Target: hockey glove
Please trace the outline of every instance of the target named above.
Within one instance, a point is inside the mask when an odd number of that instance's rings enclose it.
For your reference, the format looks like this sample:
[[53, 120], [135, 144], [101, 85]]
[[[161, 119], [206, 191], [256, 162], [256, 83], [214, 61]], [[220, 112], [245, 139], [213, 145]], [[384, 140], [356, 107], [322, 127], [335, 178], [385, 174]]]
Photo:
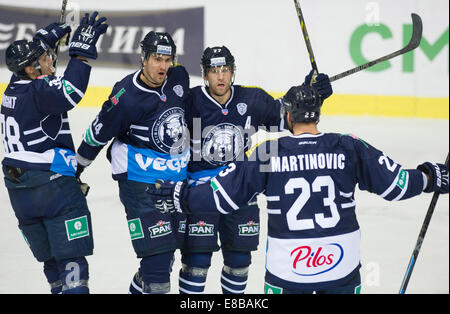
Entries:
[[43, 42], [52, 49], [55, 49], [56, 43], [67, 35], [65, 44], [67, 45], [69, 40], [71, 30], [70, 26], [64, 23], [53, 23], [42, 29], [38, 30], [33, 39], [39, 40]]
[[434, 192], [438, 192], [441, 194], [449, 194], [449, 179], [448, 166], [441, 164], [426, 162], [420, 165], [416, 168], [427, 174], [428, 178], [428, 182], [427, 186], [423, 192], [429, 193]]
[[97, 20], [98, 11], [94, 11], [90, 18], [87, 12], [81, 21], [80, 25], [75, 32], [69, 47], [69, 56], [82, 56], [91, 59], [97, 59], [97, 53], [96, 44], [100, 36], [105, 33], [109, 25], [105, 23], [106, 19], [105, 17], [102, 17]]
[[184, 181], [175, 182], [171, 181], [165, 181], [159, 180], [153, 185], [149, 185], [147, 192], [150, 196], [154, 204], [156, 209], [163, 213], [173, 213], [177, 211], [187, 213], [188, 209], [186, 203], [184, 199], [187, 187], [187, 183]]
[[[315, 82], [313, 82], [312, 86], [316, 89], [322, 100], [324, 100], [331, 96], [333, 93], [332, 85], [331, 84], [328, 75], [321, 73], [319, 73], [315, 78]], [[315, 72], [313, 69], [305, 78], [304, 86], [305, 85], [311, 85], [311, 81], [313, 78]]]

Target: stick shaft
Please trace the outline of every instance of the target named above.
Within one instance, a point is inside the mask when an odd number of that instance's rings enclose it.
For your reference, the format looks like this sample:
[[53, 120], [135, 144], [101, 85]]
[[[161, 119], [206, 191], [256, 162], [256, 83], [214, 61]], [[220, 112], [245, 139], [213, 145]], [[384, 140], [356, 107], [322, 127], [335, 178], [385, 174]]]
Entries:
[[[66, 12], [67, 0], [63, 0], [59, 20], [60, 23], [64, 23], [65, 21], [66, 16]], [[56, 43], [55, 52], [56, 56], [58, 56], [59, 50], [59, 48], [61, 40]], [[54, 63], [54, 67], [56, 70], [57, 64], [57, 58]], [[65, 36], [63, 39], [66, 38]]]
[[[398, 294], [405, 294], [410, 279], [417, 259], [423, 242], [430, 222], [440, 195], [440, 192], [434, 192], [433, 196], [423, 223], [414, 249], [411, 257], [404, 277]], [[448, 167], [449, 158], [448, 154], [445, 163]]]
[[296, 6], [297, 13], [302, 31], [303, 35], [306, 45], [309, 57], [313, 70], [317, 73], [319, 73], [315, 57], [313, 51], [306, 25], [302, 11], [298, 2], [298, 0], [294, 0], [295, 8]]

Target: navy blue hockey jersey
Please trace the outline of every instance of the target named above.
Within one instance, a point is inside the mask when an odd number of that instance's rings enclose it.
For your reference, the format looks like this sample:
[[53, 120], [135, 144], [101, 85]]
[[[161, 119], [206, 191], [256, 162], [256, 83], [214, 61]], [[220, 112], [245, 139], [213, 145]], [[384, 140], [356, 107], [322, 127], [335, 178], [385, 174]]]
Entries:
[[270, 141], [258, 147], [249, 158], [254, 160], [238, 163], [232, 163], [209, 183], [189, 189], [188, 202], [190, 210], [194, 212], [201, 212], [208, 208], [224, 213], [230, 213], [250, 201], [259, 193], [263, 193], [267, 196], [268, 226], [268, 237], [266, 263], [266, 277], [281, 287], [295, 289], [320, 289], [341, 284], [350, 278], [360, 269], [360, 230], [355, 212], [356, 203], [354, 195], [356, 187], [376, 194], [390, 201], [404, 200], [422, 193], [426, 180], [420, 170], [406, 170], [383, 153], [356, 137], [329, 133], [315, 135], [309, 134], [283, 137], [275, 141]]
[[75, 159], [74, 146], [70, 130], [67, 112], [75, 107], [81, 100], [87, 88], [91, 69], [90, 65], [76, 58], [71, 58], [63, 76], [42, 76], [34, 80], [19, 80], [14, 74], [2, 98], [0, 120], [5, 150], [5, 157], [2, 163], [10, 166], [36, 170], [49, 170], [63, 175], [74, 176], [77, 164]]
[[158, 179], [171, 180], [176, 181], [185, 179], [187, 175], [187, 166], [189, 158], [184, 100], [189, 90], [189, 77], [184, 67], [179, 66], [169, 69], [166, 80], [160, 88], [154, 89], [150, 88], [141, 81], [139, 77], [141, 70], [127, 76], [122, 80], [116, 83], [108, 99], [104, 104], [99, 114], [83, 135], [83, 141], [78, 150], [79, 154], [88, 160], [94, 160], [103, 147], [114, 137], [114, 142], [110, 145], [109, 157], [112, 167], [113, 178], [117, 180], [124, 179], [147, 183], [153, 183]]
[[226, 164], [235, 160], [242, 160], [250, 136], [258, 131], [258, 127], [264, 127], [268, 130], [272, 127], [280, 127], [280, 102], [275, 100], [261, 89], [233, 85], [231, 89], [231, 95], [226, 104], [222, 105], [215, 100], [208, 92], [206, 86], [193, 88], [186, 102], [187, 112], [186, 117], [191, 137], [192, 160], [189, 164], [189, 174], [191, 178], [199, 183], [207, 181], [221, 171]]

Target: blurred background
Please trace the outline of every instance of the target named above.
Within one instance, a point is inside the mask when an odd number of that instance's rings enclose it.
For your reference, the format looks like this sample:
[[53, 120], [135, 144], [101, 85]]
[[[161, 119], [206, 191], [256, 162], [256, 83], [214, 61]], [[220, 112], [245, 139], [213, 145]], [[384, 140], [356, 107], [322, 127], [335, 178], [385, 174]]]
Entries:
[[[236, 57], [237, 69], [236, 84], [258, 86], [280, 97], [290, 86], [301, 83], [311, 68], [293, 2], [289, 0], [274, 1], [270, 0], [152, 0], [105, 1], [69, 0], [66, 21], [75, 28], [84, 12], [96, 10], [108, 18], [109, 28], [100, 45], [100, 57], [94, 64], [90, 84], [90, 90], [82, 106], [99, 106], [108, 95], [114, 83], [139, 66], [139, 43], [149, 30], [166, 31], [172, 34], [178, 46], [179, 62], [186, 66], [192, 77], [192, 86], [201, 84], [199, 61], [203, 50], [208, 46], [226, 45]], [[338, 114], [448, 118], [449, 74], [449, 2], [445, 0], [382, 0], [376, 1], [354, 0], [305, 0], [301, 3], [319, 70], [331, 76], [400, 49], [410, 40], [412, 25], [410, 13], [417, 13], [422, 17], [424, 26], [423, 39], [419, 49], [358, 74], [336, 81], [333, 85], [336, 94], [324, 106], [325, 114]], [[5, 71], [4, 58], [5, 49], [14, 39], [31, 38], [36, 30], [58, 19], [62, 1], [46, 0], [16, 0], [13, 7], [10, 1], [0, 0], [0, 84], [0, 92], [9, 80], [9, 72]], [[62, 47], [60, 57], [60, 74], [67, 60], [67, 47]]]

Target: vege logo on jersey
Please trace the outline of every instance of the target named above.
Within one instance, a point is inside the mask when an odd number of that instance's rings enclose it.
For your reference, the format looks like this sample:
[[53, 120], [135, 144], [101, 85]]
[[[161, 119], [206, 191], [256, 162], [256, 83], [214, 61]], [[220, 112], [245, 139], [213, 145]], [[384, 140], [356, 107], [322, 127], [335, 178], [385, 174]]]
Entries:
[[216, 126], [207, 133], [203, 141], [202, 148], [202, 158], [214, 166], [222, 165], [227, 162], [235, 160], [237, 158], [244, 148], [244, 138], [240, 129], [234, 125], [229, 123], [224, 123]]
[[161, 115], [154, 124], [152, 130], [152, 137], [154, 144], [164, 152], [167, 153], [180, 153], [183, 151], [186, 144], [186, 124], [184, 118], [184, 110], [178, 107], [174, 107], [167, 110], [161, 114]]
[[330, 271], [340, 264], [344, 255], [344, 251], [341, 245], [335, 243], [331, 243], [320, 246], [312, 247], [307, 245], [298, 247], [291, 252], [292, 264], [292, 271], [301, 276], [315, 276]]
[[178, 158], [168, 159], [158, 157], [156, 158], [145, 156], [140, 153], [136, 153], [135, 158], [136, 162], [140, 168], [145, 171], [148, 171], [149, 167], [153, 166], [149, 169], [159, 171], [165, 171], [169, 170], [174, 172], [181, 173], [181, 171], [187, 167], [189, 161], [190, 155], [189, 153], [179, 157]]

